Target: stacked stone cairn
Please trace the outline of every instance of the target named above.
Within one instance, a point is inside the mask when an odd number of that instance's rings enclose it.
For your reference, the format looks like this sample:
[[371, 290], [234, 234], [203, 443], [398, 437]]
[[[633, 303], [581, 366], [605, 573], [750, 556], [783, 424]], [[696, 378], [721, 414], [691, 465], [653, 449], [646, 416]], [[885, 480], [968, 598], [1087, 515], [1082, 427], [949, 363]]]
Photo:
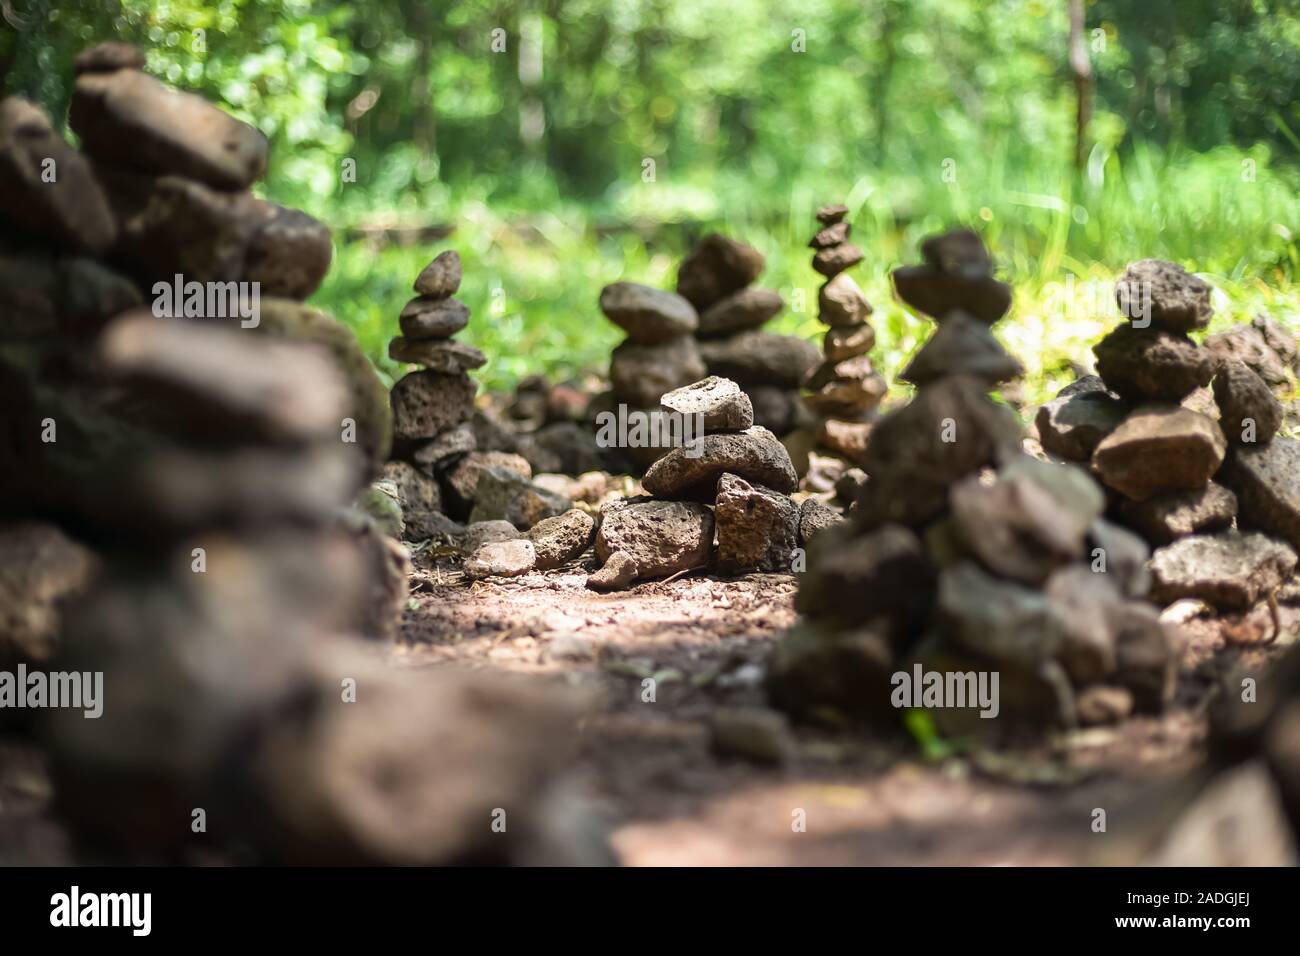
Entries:
[[850, 521], [822, 532], [811, 543], [795, 606], [806, 617], [778, 646], [769, 662], [767, 689], [774, 704], [802, 718], [835, 715], [840, 719], [897, 722], [903, 706], [915, 706], [922, 693], [898, 701], [893, 674], [1000, 674], [999, 720], [980, 719], [973, 705], [931, 711], [941, 730], [1017, 733], [1048, 725], [1067, 726], [1118, 719], [1134, 709], [1159, 710], [1172, 698], [1180, 642], [1147, 601], [1146, 547], [1136, 535], [1103, 520], [1104, 492], [1083, 469], [1027, 456], [1016, 417], [986, 393], [1021, 374], [1020, 364], [995, 340], [990, 328], [1010, 306], [1010, 289], [994, 278], [992, 261], [976, 233], [961, 229], [928, 239], [921, 245], [925, 263], [893, 272], [896, 293], [905, 303], [935, 319], [938, 329], [909, 362], [901, 378], [918, 386], [913, 401], [877, 421], [864, 458], [865, 480]]
[[737, 381], [751, 400], [755, 423], [782, 437], [800, 425], [804, 418], [797, 391], [817, 359], [816, 349], [802, 338], [763, 331], [761, 327], [780, 313], [785, 303], [777, 291], [752, 286], [764, 267], [764, 256], [748, 244], [712, 233], [695, 246], [679, 267], [676, 290], [700, 313], [695, 335], [699, 342], [699, 353], [709, 374]]
[[[1116, 299], [1127, 320], [1095, 346], [1098, 374], [1079, 379], [1038, 411], [1037, 425], [1043, 450], [1064, 459], [1088, 464], [1110, 492], [1110, 514], [1158, 548], [1152, 557], [1153, 599], [1166, 604], [1184, 598], [1198, 600], [1217, 612], [1247, 611], [1293, 575], [1300, 546], [1300, 454], [1295, 441], [1278, 435], [1284, 410], [1263, 378], [1230, 345], [1212, 350], [1197, 345], [1188, 334], [1206, 327], [1212, 315], [1210, 285], [1173, 263], [1145, 259], [1130, 265], [1117, 284]], [[1239, 344], [1264, 335], [1253, 326], [1223, 341]], [[1272, 339], [1283, 343], [1279, 326]], [[1253, 352], [1259, 365], [1265, 351]]]
[[868, 354], [875, 344], [875, 332], [868, 319], [873, 309], [861, 289], [847, 271], [863, 259], [861, 249], [848, 242], [851, 225], [843, 220], [848, 207], [837, 204], [820, 208], [816, 214], [821, 227], [808, 244], [814, 249], [813, 266], [826, 280], [818, 294], [820, 320], [829, 327], [823, 341], [823, 361], [811, 373], [805, 383], [804, 403], [817, 417], [814, 444], [854, 466], [862, 466], [871, 427], [870, 418], [888, 390], [883, 378], [874, 369]]
[[389, 355], [393, 360], [425, 366], [402, 377], [392, 389], [396, 457], [385, 466], [384, 476], [401, 505], [404, 537], [415, 542], [440, 537], [460, 549], [464, 556], [463, 569], [470, 578], [511, 577], [558, 566], [577, 557], [590, 544], [595, 520], [554, 487], [534, 483], [532, 466], [522, 454], [500, 449], [509, 443], [503, 439], [480, 440], [484, 430], [474, 420], [476, 385], [467, 372], [486, 364], [482, 351], [450, 339], [468, 324], [469, 309], [453, 297], [463, 277], [458, 253], [450, 250], [439, 254], [417, 277], [414, 288], [418, 294], [404, 308], [399, 319], [402, 335], [390, 341]]
[[[406, 601], [406, 551], [348, 505], [389, 455], [390, 427], [387, 392], [348, 329], [303, 303], [327, 270], [332, 249], [327, 228], [304, 214], [255, 199], [247, 190], [266, 164], [267, 142], [259, 132], [204, 101], [148, 77], [138, 49], [110, 42], [80, 55], [70, 117], [85, 154], [70, 148], [37, 106], [16, 97], [0, 101], [0, 225], [0, 656], [6, 664], [104, 677], [97, 720], [72, 707], [19, 712], [49, 758], [57, 817], [99, 861], [252, 860], [301, 864], [433, 863], [514, 858], [522, 843], [490, 832], [490, 808], [512, 805], [511, 831], [536, 834], [534, 809], [575, 714], [547, 696], [461, 676], [393, 671], [362, 640], [392, 636]], [[260, 282], [260, 308], [233, 315], [199, 285]], [[166, 292], [180, 284], [180, 305]]]
[[692, 418], [694, 438], [668, 451], [649, 468], [641, 482], [646, 494], [612, 501], [603, 506], [595, 539], [595, 554], [602, 565], [586, 582], [595, 590], [620, 590], [638, 581], [705, 569], [727, 575], [751, 572], [790, 572], [805, 538], [842, 519], [829, 508], [810, 498], [802, 507], [788, 496], [799, 483], [788, 454], [774, 434], [754, 424], [752, 403], [737, 383], [714, 375], [662, 396], [663, 414]]

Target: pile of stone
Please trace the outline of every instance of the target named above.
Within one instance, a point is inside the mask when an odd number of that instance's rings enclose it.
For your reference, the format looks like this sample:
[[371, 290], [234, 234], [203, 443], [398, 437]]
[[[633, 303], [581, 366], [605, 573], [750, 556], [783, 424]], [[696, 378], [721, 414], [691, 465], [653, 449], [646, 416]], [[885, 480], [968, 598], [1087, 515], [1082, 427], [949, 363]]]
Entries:
[[828, 714], [863, 720], [898, 719], [902, 706], [919, 706], [921, 689], [899, 701], [895, 674], [1000, 674], [997, 719], [979, 719], [971, 703], [925, 699], [940, 727], [969, 731], [1104, 722], [1138, 710], [1160, 710], [1172, 697], [1180, 643], [1147, 601], [1146, 547], [1138, 537], [1102, 519], [1104, 493], [1082, 468], [1040, 461], [1024, 453], [1019, 425], [1010, 410], [987, 397], [989, 390], [1020, 375], [1020, 364], [995, 340], [990, 328], [1009, 306], [1009, 290], [994, 278], [991, 259], [977, 235], [963, 230], [929, 238], [921, 247], [927, 264], [895, 271], [895, 290], [906, 303], [935, 318], [938, 329], [910, 361], [901, 377], [918, 387], [913, 401], [876, 422], [864, 459], [865, 480], [850, 521], [825, 532], [812, 543], [795, 605], [806, 617], [779, 645], [769, 663], [767, 689], [774, 704], [802, 718]]
[[[700, 313], [695, 335], [699, 342], [699, 353], [709, 374], [737, 381], [751, 400], [755, 422], [781, 437], [805, 421], [798, 398], [798, 389], [818, 358], [815, 348], [802, 338], [762, 331], [762, 327], [780, 312], [785, 302], [777, 291], [751, 286], [763, 270], [764, 256], [748, 244], [712, 233], [696, 245], [678, 268], [677, 291]], [[696, 381], [704, 371], [673, 387]]]
[[[490, 829], [492, 806], [515, 806], [525, 832], [557, 752], [547, 738], [571, 723], [566, 708], [457, 678], [391, 674], [361, 640], [393, 636], [406, 602], [407, 552], [349, 505], [386, 460], [391, 436], [387, 391], [347, 328], [297, 300], [314, 291], [330, 262], [329, 231], [306, 215], [255, 199], [247, 190], [265, 166], [267, 145], [261, 134], [199, 98], [167, 87], [143, 73], [139, 50], [107, 43], [80, 55], [70, 118], [86, 155], [69, 148], [36, 106], [14, 97], [0, 102], [0, 166], [9, 176], [0, 204], [0, 589], [0, 659], [104, 678], [97, 720], [76, 709], [45, 710], [34, 728], [49, 757], [61, 819], [110, 860], [176, 860], [253, 852], [257, 859], [289, 863], [436, 863], [515, 852]], [[208, 283], [259, 284], [260, 295], [220, 299]], [[477, 719], [474, 745], [458, 736]], [[462, 774], [481, 779], [481, 789], [464, 788]]]
[[640, 580], [659, 578], [696, 569], [708, 569], [724, 574], [792, 571], [797, 551], [808, 538], [842, 519], [829, 508], [810, 498], [802, 507], [788, 496], [799, 484], [787, 451], [771, 430], [755, 425], [751, 400], [735, 381], [713, 376], [662, 396], [663, 414], [688, 417], [699, 423], [695, 439], [670, 450], [653, 464], [642, 479], [645, 495], [611, 501], [601, 510], [594, 551], [602, 566], [586, 580], [589, 587], [600, 590], [621, 590]]
[[808, 244], [815, 250], [812, 266], [827, 279], [818, 293], [819, 319], [829, 327], [823, 341], [823, 362], [807, 377], [804, 403], [817, 417], [814, 436], [815, 445], [855, 466], [862, 466], [871, 427], [870, 418], [888, 390], [883, 378], [874, 369], [868, 354], [875, 344], [875, 332], [868, 319], [873, 309], [861, 289], [846, 270], [862, 261], [862, 250], [849, 242], [850, 224], [844, 221], [848, 207], [837, 204], [823, 207], [816, 214], [821, 227]]
[[[573, 502], [566, 494], [534, 481], [531, 460], [519, 453], [520, 443], [509, 433], [493, 434], [475, 408], [476, 385], [468, 373], [486, 363], [482, 351], [451, 339], [468, 324], [469, 309], [454, 297], [462, 277], [459, 255], [450, 249], [436, 256], [416, 279], [414, 289], [419, 294], [405, 306], [399, 318], [402, 335], [391, 340], [388, 354], [396, 361], [425, 366], [402, 377], [393, 387], [394, 458], [384, 466], [383, 479], [401, 507], [401, 534], [411, 542], [439, 538], [459, 546], [471, 559], [482, 545], [518, 539], [538, 522], [570, 512]], [[492, 548], [464, 565], [471, 577], [522, 574], [536, 566], [520, 543], [506, 548]], [[543, 556], [540, 567], [554, 567]]]
[[[1110, 492], [1110, 514], [1158, 548], [1152, 558], [1153, 598], [1164, 603], [1194, 597], [1221, 611], [1245, 610], [1269, 595], [1294, 572], [1300, 540], [1300, 480], [1296, 480], [1296, 442], [1277, 435], [1284, 411], [1263, 378], [1225, 344], [1264, 335], [1252, 326], [1228, 339], [1219, 339], [1214, 350], [1197, 345], [1188, 333], [1204, 328], [1211, 319], [1211, 286], [1172, 263], [1147, 259], [1130, 265], [1117, 284], [1117, 301], [1128, 319], [1095, 347], [1098, 375], [1080, 378], [1038, 412], [1037, 425], [1043, 450], [1064, 459], [1087, 463]], [[1265, 328], [1276, 342], [1283, 343], [1282, 330]], [[1251, 353], [1258, 364], [1268, 352], [1261, 349]]]

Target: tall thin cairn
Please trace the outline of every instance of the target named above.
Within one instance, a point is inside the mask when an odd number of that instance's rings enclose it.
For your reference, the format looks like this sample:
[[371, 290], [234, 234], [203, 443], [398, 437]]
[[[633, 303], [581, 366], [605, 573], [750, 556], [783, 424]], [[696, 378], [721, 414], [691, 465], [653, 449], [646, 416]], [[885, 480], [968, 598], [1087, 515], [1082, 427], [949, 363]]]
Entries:
[[823, 339], [824, 360], [805, 381], [804, 404], [818, 417], [816, 444], [860, 467], [870, 431], [869, 418], [888, 391], [885, 381], [875, 370], [868, 355], [875, 343], [875, 331], [868, 319], [874, 309], [847, 270], [861, 262], [863, 255], [858, 247], [848, 242], [852, 226], [843, 220], [849, 209], [841, 204], [823, 206], [816, 214], [821, 227], [810, 241], [814, 269], [827, 278], [818, 295], [819, 319], [829, 327]]

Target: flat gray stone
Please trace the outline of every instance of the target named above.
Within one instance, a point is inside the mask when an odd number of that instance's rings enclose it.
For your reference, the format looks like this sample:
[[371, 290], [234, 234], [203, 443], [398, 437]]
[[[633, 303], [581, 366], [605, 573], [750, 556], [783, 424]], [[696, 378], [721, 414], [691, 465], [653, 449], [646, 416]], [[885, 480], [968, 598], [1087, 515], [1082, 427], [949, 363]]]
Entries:
[[601, 310], [611, 321], [627, 332], [629, 341], [647, 345], [660, 344], [695, 332], [698, 326], [698, 317], [694, 306], [680, 295], [633, 282], [617, 282], [603, 287], [599, 302]]
[[1181, 598], [1197, 598], [1221, 610], [1245, 610], [1269, 594], [1294, 572], [1297, 561], [1296, 552], [1288, 545], [1259, 533], [1245, 533], [1230, 530], [1211, 535], [1191, 535], [1157, 550], [1150, 561], [1153, 578], [1152, 598], [1168, 604]]

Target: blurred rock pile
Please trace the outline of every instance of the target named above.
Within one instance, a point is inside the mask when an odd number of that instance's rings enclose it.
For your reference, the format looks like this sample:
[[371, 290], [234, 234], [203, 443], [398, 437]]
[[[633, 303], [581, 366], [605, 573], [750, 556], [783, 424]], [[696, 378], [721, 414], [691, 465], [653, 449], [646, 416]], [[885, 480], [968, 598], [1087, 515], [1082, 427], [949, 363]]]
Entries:
[[1160, 710], [1172, 697], [1181, 642], [1141, 597], [1147, 592], [1146, 547], [1136, 536], [1102, 519], [1106, 498], [1088, 473], [1071, 465], [1046, 463], [1023, 454], [1020, 427], [1009, 410], [986, 397], [989, 390], [1020, 375], [1020, 364], [1002, 348], [990, 330], [1010, 305], [1009, 289], [994, 278], [992, 261], [977, 235], [963, 230], [929, 238], [921, 245], [926, 264], [894, 272], [898, 297], [936, 320], [937, 329], [901, 375], [918, 388], [911, 402], [875, 423], [863, 459], [868, 476], [849, 522], [827, 530], [812, 543], [795, 605], [806, 617], [779, 645], [769, 662], [768, 693], [776, 705], [804, 718], [831, 713], [869, 721], [901, 716], [890, 697], [896, 672], [999, 673], [1001, 720], [981, 721], [973, 709], [938, 706], [931, 711], [942, 728], [981, 729], [1108, 722], [1136, 710]]
[[1081, 378], [1040, 409], [1036, 422], [1043, 450], [1062, 459], [1088, 463], [1110, 493], [1110, 515], [1152, 543], [1153, 598], [1165, 604], [1186, 597], [1221, 611], [1244, 611], [1270, 595], [1294, 572], [1300, 540], [1300, 443], [1278, 434], [1284, 411], [1269, 384], [1285, 386], [1296, 359], [1295, 341], [1278, 325], [1264, 318], [1210, 337], [1200, 347], [1188, 334], [1206, 327], [1212, 315], [1210, 286], [1173, 263], [1145, 259], [1130, 265], [1117, 284], [1117, 301], [1127, 320], [1096, 345], [1098, 375]]
[[[8, 176], [0, 209], [0, 660], [104, 675], [103, 715], [90, 720], [79, 709], [43, 711], [36, 727], [51, 763], [60, 818], [106, 860], [249, 859], [290, 863], [415, 863], [513, 859], [536, 845], [544, 789], [574, 715], [570, 706], [529, 690], [461, 676], [391, 671], [360, 638], [391, 637], [406, 603], [406, 551], [349, 505], [388, 458], [391, 429], [387, 392], [346, 327], [300, 302], [318, 287], [332, 257], [328, 229], [308, 216], [255, 198], [247, 191], [266, 166], [267, 142], [258, 131], [194, 96], [173, 90], [142, 72], [143, 56], [129, 45], [103, 44], [79, 56], [70, 118], [85, 154], [69, 148], [36, 106], [15, 97], [0, 102], [0, 165]], [[403, 405], [399, 438], [436, 437], [442, 429], [419, 430]], [[407, 331], [422, 359], [432, 361], [453, 347], [424, 345]], [[496, 811], [510, 815], [509, 837], [492, 830]]]
[[762, 331], [762, 327], [780, 312], [785, 303], [776, 291], [752, 286], [764, 267], [764, 256], [750, 245], [716, 234], [707, 235], [688, 255], [678, 269], [677, 290], [700, 312], [696, 336], [707, 373], [736, 381], [752, 401], [755, 423], [781, 437], [807, 420], [797, 394], [800, 386], [817, 361], [816, 348], [800, 337]]

